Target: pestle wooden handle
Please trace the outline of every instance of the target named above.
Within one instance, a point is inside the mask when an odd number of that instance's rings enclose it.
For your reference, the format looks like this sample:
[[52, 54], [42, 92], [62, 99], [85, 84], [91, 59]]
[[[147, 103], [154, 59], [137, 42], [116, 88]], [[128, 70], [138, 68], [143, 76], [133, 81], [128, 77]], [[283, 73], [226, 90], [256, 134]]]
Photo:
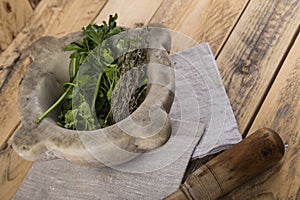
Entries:
[[224, 195], [245, 182], [278, 162], [284, 156], [284, 145], [279, 135], [273, 130], [266, 128], [262, 128], [257, 131], [230, 149], [222, 153], [192, 173], [176, 192], [165, 198], [165, 200], [199, 200], [216, 199]]

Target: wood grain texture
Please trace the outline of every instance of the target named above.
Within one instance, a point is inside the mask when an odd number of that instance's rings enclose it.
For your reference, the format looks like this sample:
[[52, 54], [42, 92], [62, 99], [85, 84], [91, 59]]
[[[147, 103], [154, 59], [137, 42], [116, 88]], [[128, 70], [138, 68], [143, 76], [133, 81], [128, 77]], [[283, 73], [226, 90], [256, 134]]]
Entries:
[[[40, 5], [35, 11], [34, 16], [30, 20], [27, 25], [17, 36], [9, 47], [1, 54], [0, 59], [1, 66], [0, 77], [1, 83], [0, 88], [4, 79], [5, 81], [5, 76], [2, 75], [8, 67], [10, 68], [20, 55], [19, 52], [23, 50], [32, 44], [32, 42], [36, 40], [44, 35], [54, 35], [62, 32], [63, 27], [69, 31], [76, 31], [80, 30], [82, 26], [87, 25], [98, 12], [104, 4], [104, 1], [79, 1], [56, 0], [52, 1], [43, 1]], [[76, 21], [77, 22], [70, 23], [70, 19], [76, 15], [82, 11], [81, 18]], [[66, 18], [62, 16], [63, 13], [68, 13]], [[77, 7], [77, 9], [78, 10], [70, 9], [70, 8]], [[78, 9], [81, 8], [85, 10]], [[74, 12], [72, 14], [71, 10]]]
[[217, 59], [217, 61], [226, 90], [229, 97], [242, 134], [246, 131], [248, 126], [262, 102], [265, 94], [277, 70], [281, 63], [281, 60], [289, 47], [289, 43], [293, 38], [298, 29], [300, 18], [300, 3], [298, 0], [284, 1], [278, 1], [268, 0], [264, 1], [254, 0], [251, 1], [225, 45]]
[[[31, 62], [31, 59], [28, 57], [22, 57], [19, 62], [20, 68], [12, 70], [10, 74], [12, 76], [13, 80], [8, 81], [4, 89], [0, 91], [0, 104], [1, 108], [0, 121], [1, 121], [0, 128], [1, 131], [0, 138], [0, 199], [11, 199], [19, 187], [26, 175], [31, 166], [31, 162], [29, 162], [23, 159], [16, 154], [10, 145], [12, 137], [15, 132], [19, 127], [20, 123], [17, 104], [18, 84], [24, 75], [26, 70]], [[14, 80], [17, 82], [12, 82]]]
[[35, 9], [41, 0], [28, 0], [33, 10]]
[[133, 27], [137, 24], [147, 24], [150, 20], [163, 1], [164, 0], [142, 0], [144, 1], [138, 0], [129, 0], [131, 1], [125, 0], [110, 0], [105, 6], [101, 12], [95, 20], [96, 23], [102, 23], [102, 21], [107, 20], [109, 15], [117, 13], [119, 18], [118, 19], [118, 25], [122, 26]]
[[17, 100], [19, 83], [22, 79], [25, 74], [26, 70], [30, 64], [32, 60], [30, 58], [28, 54], [24, 54], [24, 57], [21, 58], [18, 64], [20, 66], [17, 68], [15, 68], [11, 71], [10, 76], [12, 77], [7, 83], [4, 88], [0, 92], [0, 107], [1, 105], [0, 120], [1, 121], [0, 128], [1, 132], [0, 139], [0, 147], [3, 146], [8, 139], [15, 131], [17, 127], [20, 123], [18, 112]]
[[248, 0], [225, 0], [221, 1], [217, 0], [179, 0], [175, 1], [171, 0], [165, 0], [153, 17], [151, 22], [155, 23], [156, 22], [161, 23], [171, 29], [187, 35], [199, 43], [205, 42], [209, 42], [213, 52], [216, 55], [221, 48], [228, 35], [238, 19], [244, 8], [248, 2]]
[[[3, 199], [10, 199], [17, 190], [28, 171], [32, 163], [23, 160], [14, 153], [11, 148], [7, 149], [5, 144], [14, 132], [20, 123], [17, 106], [18, 84], [22, 79], [32, 59], [26, 53], [25, 49], [31, 45], [36, 40], [42, 36], [52, 34], [52, 35], [61, 34], [65, 28], [68, 32], [73, 32], [81, 29], [81, 27], [90, 24], [105, 3], [105, 1], [97, 1], [93, 0], [83, 1], [79, 0], [75, 1], [62, 0], [55, 0], [53, 1], [42, 1], [36, 9], [34, 14], [28, 22], [26, 27], [21, 31], [10, 45], [0, 56], [0, 61], [1, 65], [0, 70], [0, 104], [1, 108], [0, 117], [0, 128], [1, 132], [0, 137], [0, 154], [1, 158], [0, 162], [4, 169], [12, 169], [16, 177], [0, 183], [0, 200], [3, 195]], [[70, 22], [71, 17], [78, 15], [79, 17], [76, 22]], [[0, 177], [7, 177], [6, 170], [0, 172]], [[61, 14], [65, 13], [68, 17], [67, 19]], [[18, 69], [16, 67], [18, 63]]]
[[65, 1], [68, 2], [72, 2], [72, 3], [68, 5], [67, 9], [62, 10], [57, 13], [55, 18], [53, 21], [52, 25], [48, 27], [47, 32], [48, 35], [52, 35], [57, 37], [61, 37], [69, 33], [77, 31], [81, 31], [82, 27], [86, 26], [93, 21], [106, 4], [107, 0], [90, 0], [86, 1], [78, 0], [74, 0], [72, 1]]
[[0, 178], [0, 199], [3, 200], [10, 200], [18, 189], [26, 175], [27, 174], [23, 172], [26, 172], [31, 168], [32, 164], [31, 162], [25, 160], [20, 158], [9, 145], [8, 147], [0, 152], [0, 163], [1, 161], [0, 170], [1, 175]]
[[33, 11], [28, 1], [26, 0], [0, 0], [0, 52], [6, 49], [11, 42], [16, 36], [18, 32], [22, 29], [26, 22], [29, 18], [32, 15]]
[[57, 36], [61, 36], [67, 33], [81, 30], [82, 27], [87, 25], [92, 22], [92, 21], [105, 4], [106, 0], [89, 0], [85, 1], [77, 0], [72, 1], [64, 0], [54, 0], [52, 1], [42, 1], [35, 11], [34, 15], [27, 24], [22, 30], [16, 37], [7, 49], [1, 54], [0, 59], [0, 90], [5, 82], [6, 78], [9, 74], [12, 66], [14, 66], [14, 62], [19, 59], [21, 51], [25, 49], [33, 43], [36, 40], [41, 37], [47, 35]]
[[291, 199], [296, 200], [300, 199], [300, 175], [299, 171], [300, 167], [300, 86], [300, 34], [298, 37], [292, 48], [266, 98], [250, 130], [254, 130], [260, 127], [267, 126], [277, 131], [288, 146], [283, 160], [280, 164], [258, 177], [245, 184], [234, 191], [227, 196], [226, 199], [263, 199], [282, 200]]
[[[1, 162], [0, 169], [0, 199], [3, 200], [8, 200], [12, 199], [15, 193], [18, 189], [26, 175], [27, 174], [23, 172], [27, 172], [31, 167], [32, 163], [25, 160], [19, 157], [14, 151], [11, 146], [12, 141], [11, 137], [0, 150], [0, 164]], [[22, 126], [20, 125], [16, 128], [18, 129]]]

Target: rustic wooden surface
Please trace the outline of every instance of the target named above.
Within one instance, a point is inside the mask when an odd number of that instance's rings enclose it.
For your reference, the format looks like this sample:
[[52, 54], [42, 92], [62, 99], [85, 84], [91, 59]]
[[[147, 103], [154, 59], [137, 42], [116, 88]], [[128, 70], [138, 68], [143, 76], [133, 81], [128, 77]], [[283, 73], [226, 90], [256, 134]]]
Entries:
[[156, 22], [161, 23], [173, 30], [177, 31], [186, 35], [197, 41], [198, 43], [209, 42], [214, 54], [218, 54], [236, 22], [248, 2], [247, 0], [221, 0], [223, 1], [215, 0], [203, 0], [199, 1], [195, 0], [165, 0], [152, 18], [150, 23], [154, 23]]
[[281, 163], [240, 187], [228, 195], [225, 199], [272, 199], [276, 200], [295, 199], [300, 199], [300, 176], [299, 172], [300, 166], [300, 158], [299, 154], [300, 146], [299, 147], [300, 139], [300, 88], [300, 36], [299, 33], [297, 39], [282, 66], [277, 77], [268, 94], [251, 127], [250, 132], [264, 126], [272, 127], [273, 129], [277, 131], [288, 146], [284, 157]]
[[23, 27], [27, 21], [33, 13], [33, 10], [30, 4], [27, 0], [0, 0], [0, 53], [7, 48], [7, 47], [12, 41]]
[[99, 14], [95, 20], [95, 22], [101, 24], [103, 20], [107, 20], [108, 16], [111, 14], [118, 13], [119, 18], [117, 22], [118, 22], [118, 24], [122, 26], [133, 27], [137, 24], [147, 24], [150, 20], [151, 18], [160, 6], [162, 4], [163, 0], [142, 0], [144, 1], [136, 0], [131, 0], [130, 3], [126, 0], [116, 0], [112, 1], [108, 1], [106, 5], [103, 9]]
[[275, 77], [277, 72], [281, 65], [286, 53], [298, 30], [300, 19], [300, 4], [298, 0], [285, 1], [263, 0], [251, 0], [244, 12], [234, 30], [217, 58], [217, 62], [220, 70], [227, 93], [231, 101], [232, 106], [239, 124], [241, 133], [246, 134], [250, 125], [258, 110], [272, 81]]
[[[172, 29], [182, 32], [199, 42], [209, 42], [217, 58], [217, 62], [229, 97], [239, 124], [241, 133], [246, 134], [250, 128], [251, 132], [264, 125], [277, 130], [289, 145], [283, 162], [235, 191], [228, 195], [228, 199], [298, 199], [300, 191], [298, 168], [300, 159], [298, 152], [300, 141], [298, 137], [300, 116], [299, 103], [299, 46], [300, 0], [267, 0], [263, 1], [255, 0], [209, 0], [201, 1], [193, 0], [185, 1], [181, 0], [149, 1], [149, 7], [141, 1], [129, 1], [95, 0], [76, 1], [58, 0], [48, 1], [44, 0], [40, 2], [27, 22], [26, 26], [18, 33], [12, 41], [5, 41], [9, 46], [0, 54], [0, 103], [1, 107], [0, 118], [0, 178], [0, 199], [10, 199], [18, 188], [30, 166], [29, 162], [25, 161], [14, 154], [9, 145], [5, 145], [20, 123], [16, 105], [18, 84], [24, 75], [30, 59], [20, 53], [34, 41], [44, 35], [55, 35], [60, 36], [78, 30], [83, 26], [95, 20], [99, 22], [107, 15], [119, 11], [124, 25], [132, 26], [136, 23], [160, 22]], [[24, 63], [21, 69], [14, 68], [16, 62]], [[10, 18], [0, 19], [0, 28]]]
[[30, 4], [33, 10], [34, 9], [35, 9], [41, 0], [28, 0], [28, 1]]

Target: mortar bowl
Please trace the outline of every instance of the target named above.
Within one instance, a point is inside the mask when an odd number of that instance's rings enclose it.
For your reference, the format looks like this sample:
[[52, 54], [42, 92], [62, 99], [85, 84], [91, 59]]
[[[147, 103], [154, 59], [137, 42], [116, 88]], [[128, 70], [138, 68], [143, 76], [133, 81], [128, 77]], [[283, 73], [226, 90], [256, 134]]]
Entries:
[[57, 125], [56, 123], [60, 108], [58, 107], [39, 123], [35, 123], [38, 117], [48, 109], [60, 96], [63, 92], [62, 84], [68, 80], [69, 53], [64, 52], [64, 47], [74, 41], [80, 40], [83, 36], [81, 33], [73, 33], [61, 38], [49, 37], [51, 36], [44, 37], [35, 42], [28, 50], [33, 61], [30, 65], [22, 82], [19, 89], [18, 104], [19, 111], [22, 124], [22, 128], [15, 134], [12, 146], [16, 153], [25, 159], [31, 161], [43, 161], [61, 158], [74, 163], [97, 166], [112, 166], [121, 164], [130, 161], [145, 152], [158, 148], [166, 143], [171, 133], [171, 123], [168, 114], [173, 103], [175, 86], [174, 71], [172, 64], [168, 56], [168, 52], [170, 45], [170, 35], [167, 30], [153, 26], [153, 30], [150, 26], [146, 29], [153, 35], [148, 50], [150, 61], [147, 65], [147, 73], [148, 77], [147, 94], [144, 100], [135, 111], [125, 118], [108, 127], [89, 131], [79, 130], [69, 130]]

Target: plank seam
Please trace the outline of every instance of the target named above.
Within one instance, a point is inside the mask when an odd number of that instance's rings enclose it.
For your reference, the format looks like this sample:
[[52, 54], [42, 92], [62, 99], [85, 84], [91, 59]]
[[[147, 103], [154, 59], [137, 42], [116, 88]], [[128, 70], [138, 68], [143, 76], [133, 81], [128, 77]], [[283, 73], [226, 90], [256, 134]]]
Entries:
[[102, 11], [106, 6], [109, 0], [105, 0], [105, 2], [102, 7], [97, 13], [94, 17], [93, 19], [92, 17], [91, 23], [95, 21]]
[[0, 152], [7, 147], [9, 141], [18, 129], [20, 127], [21, 123], [20, 119], [17, 124], [15, 126], [9, 133], [7, 136], [7, 138], [2, 142], [4, 143], [0, 144]]
[[280, 61], [277, 67], [276, 68], [274, 73], [270, 80], [270, 81], [265, 91], [262, 96], [261, 100], [259, 101], [258, 105], [249, 121], [249, 122], [246, 127], [244, 133], [242, 133], [242, 137], [245, 138], [247, 135], [253, 124], [255, 120], [257, 115], [261, 109], [262, 106], [269, 93], [269, 92], [273, 85], [284, 63], [292, 47], [293, 47], [298, 36], [300, 37], [300, 33], [299, 35], [300, 29], [300, 24], [299, 24], [297, 29], [289, 43], [289, 44]]
[[232, 33], [240, 20], [247, 9], [249, 4], [251, 0], [248, 0], [248, 1], [245, 5], [243, 9], [238, 17], [230, 30], [229, 30], [227, 35], [222, 42], [222, 43], [217, 52], [216, 51], [215, 59], [217, 60], [218, 57], [223, 49], [225, 45], [229, 39]]
[[33, 11], [34, 11], [39, 4], [41, 0], [37, 1], [38, 2], [31, 1], [33, 0], [28, 0], [29, 3]]
[[148, 21], [147, 24], [152, 21], [154, 17], [157, 13], [162, 5], [164, 1], [161, 1], [160, 5], [158, 6], [156, 10]]
[[14, 51], [18, 53], [17, 57], [15, 57], [12, 63], [8, 66], [4, 66], [0, 65], [2, 66], [2, 70], [0, 70], [0, 71], [9, 70], [6, 76], [4, 81], [3, 82], [1, 86], [0, 84], [0, 94], [2, 93], [2, 89], [5, 87], [8, 82], [9, 78], [10, 78], [15, 67], [19, 62], [20, 61], [22, 60], [21, 55], [22, 57], [22, 53], [18, 50], [16, 50]]

